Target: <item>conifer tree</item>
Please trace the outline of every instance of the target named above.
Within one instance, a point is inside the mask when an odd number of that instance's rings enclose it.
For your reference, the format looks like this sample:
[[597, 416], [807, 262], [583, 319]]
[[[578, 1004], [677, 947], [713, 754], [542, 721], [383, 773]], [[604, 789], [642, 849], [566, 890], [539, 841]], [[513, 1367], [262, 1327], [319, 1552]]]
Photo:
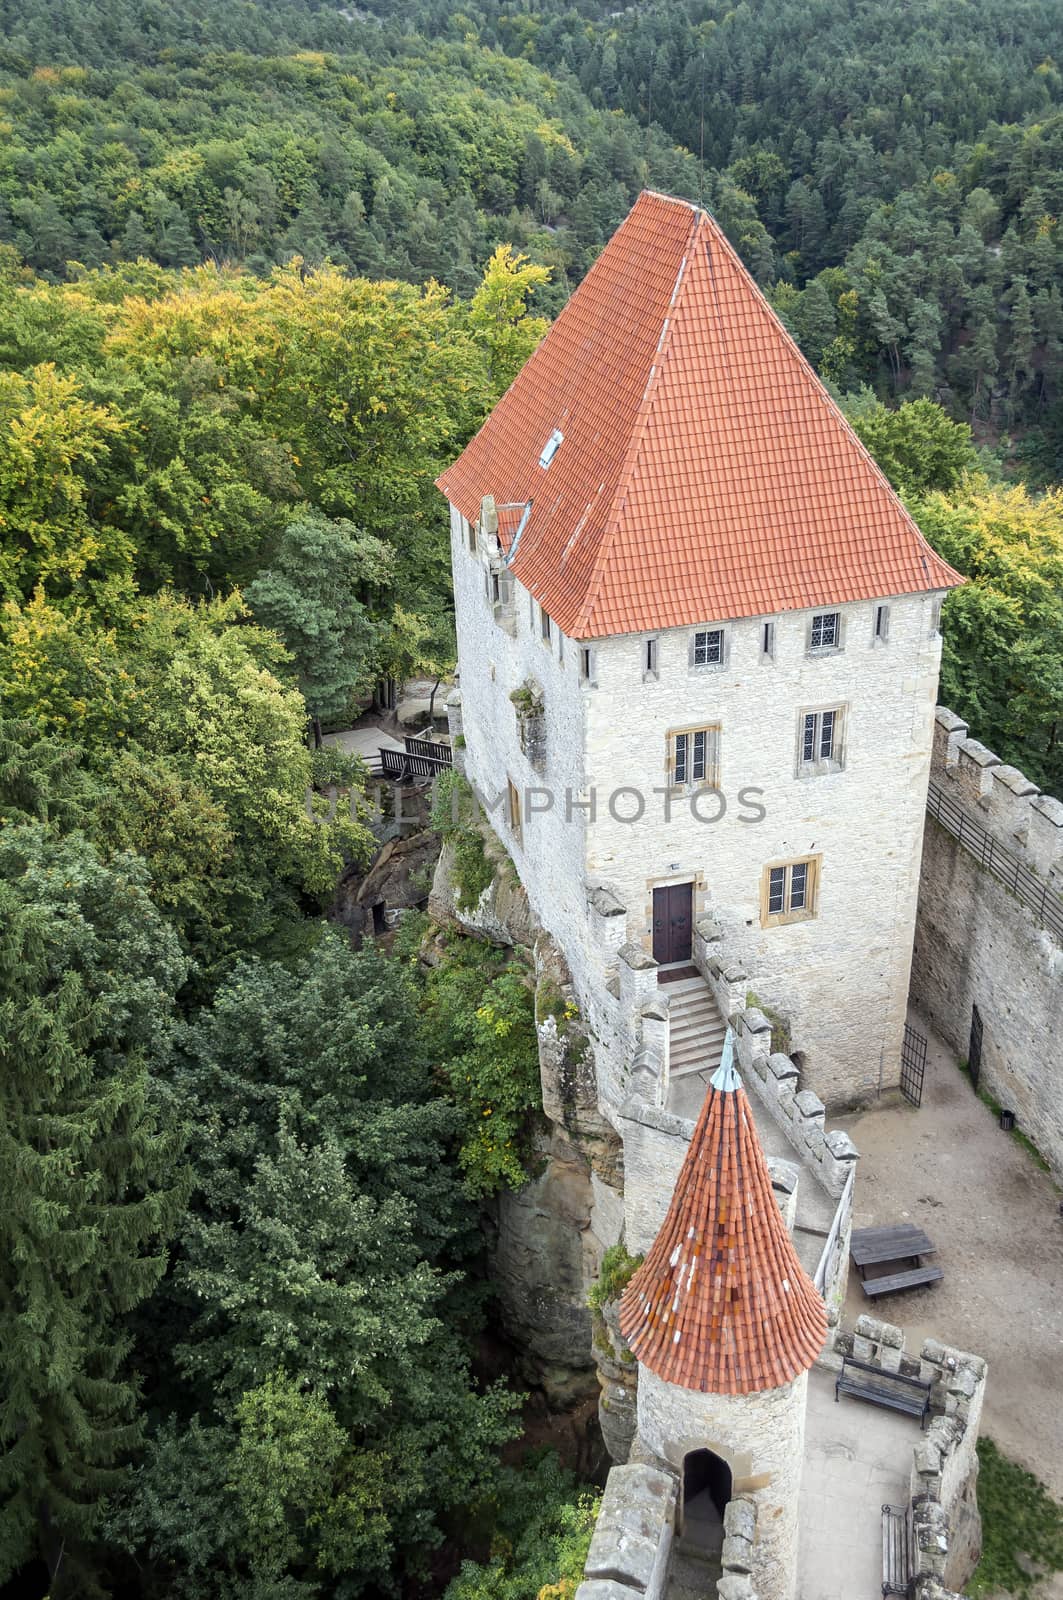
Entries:
[[149, 1067], [168, 1046], [170, 997], [184, 973], [175, 938], [147, 900], [143, 870], [132, 858], [108, 868], [80, 837], [57, 842], [33, 825], [6, 829], [0, 847], [0, 1585], [14, 1578], [35, 1556], [47, 1562], [53, 1596], [86, 1592], [82, 1557], [96, 1525], [100, 1501], [140, 1437], [136, 1381], [125, 1365], [131, 1341], [123, 1320], [155, 1287], [164, 1270], [163, 1243], [175, 1226], [185, 1198], [177, 1133], [164, 1123]]

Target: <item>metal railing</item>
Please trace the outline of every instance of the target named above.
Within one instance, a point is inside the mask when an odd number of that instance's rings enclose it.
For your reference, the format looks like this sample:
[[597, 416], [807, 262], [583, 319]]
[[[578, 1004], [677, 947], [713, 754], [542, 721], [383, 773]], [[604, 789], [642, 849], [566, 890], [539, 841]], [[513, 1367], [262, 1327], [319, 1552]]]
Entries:
[[965, 813], [959, 805], [934, 784], [929, 784], [927, 810], [978, 862], [981, 867], [999, 881], [1036, 915], [1041, 924], [1063, 942], [1063, 897], [1054, 891], [1016, 855], [994, 839]]
[[855, 1165], [850, 1167], [845, 1182], [813, 1279], [814, 1286], [821, 1295], [825, 1297], [826, 1278], [839, 1237], [851, 1213], [855, 1175]]

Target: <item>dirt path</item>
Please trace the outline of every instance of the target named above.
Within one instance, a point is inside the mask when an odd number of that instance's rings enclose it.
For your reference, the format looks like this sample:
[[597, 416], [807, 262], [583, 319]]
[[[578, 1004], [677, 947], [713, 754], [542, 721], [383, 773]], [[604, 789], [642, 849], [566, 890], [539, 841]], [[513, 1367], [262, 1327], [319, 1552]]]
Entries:
[[926, 1335], [987, 1358], [989, 1375], [981, 1428], [1009, 1455], [1034, 1472], [1063, 1500], [1063, 1229], [1059, 1190], [1016, 1140], [1001, 1131], [989, 1110], [978, 1099], [948, 1049], [919, 1017], [911, 1020], [930, 1039], [922, 1107], [873, 1111], [840, 1121], [860, 1151], [854, 1220], [857, 1227], [909, 1220], [921, 1225], [939, 1248], [934, 1260], [944, 1268], [944, 1281], [929, 1288], [867, 1302], [853, 1273], [846, 1305], [847, 1323], [866, 1309], [905, 1328], [907, 1349], [917, 1351]]

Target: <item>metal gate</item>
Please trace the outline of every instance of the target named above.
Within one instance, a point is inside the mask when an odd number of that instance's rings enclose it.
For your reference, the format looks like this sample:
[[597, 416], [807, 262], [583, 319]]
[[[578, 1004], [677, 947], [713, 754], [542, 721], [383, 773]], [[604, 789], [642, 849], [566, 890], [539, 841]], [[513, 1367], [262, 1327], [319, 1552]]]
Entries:
[[925, 1072], [927, 1048], [927, 1039], [909, 1024], [905, 1023], [902, 1051], [901, 1079], [900, 1086], [903, 1094], [912, 1104], [918, 1107], [921, 1103]]
[[977, 1006], [973, 1006], [968, 1055], [968, 1063], [969, 1073], [973, 1087], [977, 1090], [979, 1085], [980, 1067], [982, 1050], [983, 1028], [982, 1020]]

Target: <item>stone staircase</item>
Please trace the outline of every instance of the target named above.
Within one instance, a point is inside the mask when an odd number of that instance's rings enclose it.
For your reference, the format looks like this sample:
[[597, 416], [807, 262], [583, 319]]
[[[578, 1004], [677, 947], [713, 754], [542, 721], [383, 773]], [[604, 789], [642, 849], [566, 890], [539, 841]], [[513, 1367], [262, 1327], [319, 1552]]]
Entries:
[[726, 1025], [717, 1008], [712, 993], [703, 977], [699, 974], [661, 985], [662, 992], [669, 999], [669, 1076], [673, 1080], [697, 1073], [715, 1070], [721, 1059], [726, 1030]]

